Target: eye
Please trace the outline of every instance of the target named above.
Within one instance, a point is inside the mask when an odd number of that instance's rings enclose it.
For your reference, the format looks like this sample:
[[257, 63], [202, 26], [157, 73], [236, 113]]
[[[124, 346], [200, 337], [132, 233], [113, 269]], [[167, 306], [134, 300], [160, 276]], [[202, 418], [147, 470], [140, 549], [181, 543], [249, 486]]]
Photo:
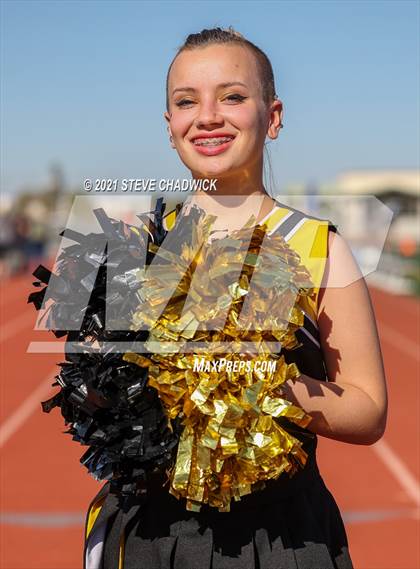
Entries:
[[175, 103], [177, 107], [185, 107], [186, 105], [193, 104], [193, 101], [185, 99], [183, 99]]
[[231, 100], [235, 102], [242, 102], [248, 97], [243, 96], [239, 94], [231, 94], [233, 95], [229, 95], [225, 98], [228, 100]]

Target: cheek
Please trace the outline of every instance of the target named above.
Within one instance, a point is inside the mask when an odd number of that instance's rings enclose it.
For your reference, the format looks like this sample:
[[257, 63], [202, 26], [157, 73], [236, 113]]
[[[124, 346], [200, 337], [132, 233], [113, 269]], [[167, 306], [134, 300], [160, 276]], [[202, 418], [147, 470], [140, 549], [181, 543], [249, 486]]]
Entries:
[[188, 130], [190, 126], [191, 122], [190, 118], [188, 118], [187, 113], [180, 114], [175, 112], [172, 115], [170, 125], [172, 133], [176, 137], [183, 136]]
[[250, 110], [249, 108], [241, 107], [236, 107], [229, 110], [224, 113], [225, 118], [235, 127], [244, 132], [246, 132], [258, 138], [260, 132], [264, 127], [263, 116], [254, 109]]

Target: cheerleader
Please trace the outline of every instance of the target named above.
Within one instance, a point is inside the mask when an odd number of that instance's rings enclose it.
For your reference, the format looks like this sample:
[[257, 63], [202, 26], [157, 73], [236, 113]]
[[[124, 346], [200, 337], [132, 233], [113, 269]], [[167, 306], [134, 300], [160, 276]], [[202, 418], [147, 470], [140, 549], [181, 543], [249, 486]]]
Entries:
[[[232, 501], [227, 512], [205, 503], [199, 510], [187, 509], [185, 498], [170, 493], [161, 475], [149, 476], [146, 500], [131, 504], [128, 515], [121, 508], [107, 481], [88, 507], [85, 528], [84, 569], [349, 569], [353, 567], [341, 514], [318, 469], [316, 455], [317, 437], [322, 436], [351, 444], [372, 445], [382, 437], [385, 429], [387, 410], [387, 393], [382, 359], [374, 315], [366, 285], [348, 246], [333, 224], [284, 205], [269, 196], [263, 184], [263, 153], [266, 139], [276, 140], [282, 127], [283, 105], [276, 93], [272, 67], [265, 53], [233, 29], [214, 28], [189, 35], [170, 65], [167, 76], [167, 108], [165, 114], [170, 144], [194, 178], [216, 180], [216, 192], [198, 192], [188, 200], [189, 207], [195, 204], [216, 217], [215, 230], [221, 238], [243, 227], [252, 212], [256, 223], [265, 225], [270, 235], [281, 235], [290, 248], [296, 251], [315, 284], [314, 294], [305, 296], [301, 303], [303, 319], [296, 336], [300, 344], [294, 349], [284, 349], [287, 365], [296, 364], [300, 374], [282, 385], [283, 398], [311, 417], [307, 427], [285, 420], [284, 428], [300, 441], [307, 458], [303, 467], [290, 477], [286, 472]], [[179, 211], [178, 207], [164, 218], [168, 232], [175, 226]], [[268, 308], [275, 314], [276, 305]]]

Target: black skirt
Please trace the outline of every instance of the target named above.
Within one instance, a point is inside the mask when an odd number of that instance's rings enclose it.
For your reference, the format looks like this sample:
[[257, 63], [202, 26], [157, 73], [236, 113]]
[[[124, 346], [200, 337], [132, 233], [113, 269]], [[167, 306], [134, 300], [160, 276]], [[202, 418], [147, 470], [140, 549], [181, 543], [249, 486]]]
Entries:
[[122, 569], [353, 569], [345, 530], [339, 508], [320, 475], [316, 461], [316, 436], [312, 435], [311, 445], [303, 445], [309, 456], [305, 467], [291, 477], [285, 472], [276, 480], [268, 481], [264, 489], [242, 497], [238, 502], [232, 501], [230, 512], [222, 512], [204, 505], [199, 513], [186, 511], [185, 500], [178, 500], [168, 492], [167, 486], [162, 488], [162, 478], [156, 477], [151, 481], [147, 498], [135, 501], [124, 511], [118, 507], [118, 497], [110, 492], [108, 482], [101, 491], [106, 497], [95, 524], [107, 523], [100, 569], [117, 569], [122, 566], [119, 562], [120, 541], [122, 534], [125, 543]]

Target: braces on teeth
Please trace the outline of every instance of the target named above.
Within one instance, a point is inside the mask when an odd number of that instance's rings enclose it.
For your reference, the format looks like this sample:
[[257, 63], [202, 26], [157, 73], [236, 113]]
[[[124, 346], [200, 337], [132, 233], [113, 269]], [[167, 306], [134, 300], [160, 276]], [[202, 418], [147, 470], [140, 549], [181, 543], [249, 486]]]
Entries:
[[192, 142], [197, 145], [217, 145], [222, 144], [231, 140], [233, 140], [233, 137], [214, 137], [216, 138], [197, 139]]

